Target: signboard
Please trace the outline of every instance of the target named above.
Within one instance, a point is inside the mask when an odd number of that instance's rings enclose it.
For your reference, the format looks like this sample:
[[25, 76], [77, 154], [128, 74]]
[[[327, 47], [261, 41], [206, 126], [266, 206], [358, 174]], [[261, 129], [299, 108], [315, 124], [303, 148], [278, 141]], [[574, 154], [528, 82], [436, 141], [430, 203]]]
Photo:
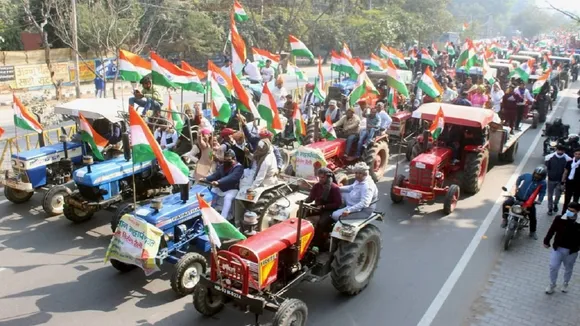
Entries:
[[[16, 88], [27, 88], [34, 87], [52, 85], [50, 73], [46, 64], [38, 64], [40, 65], [35, 65], [15, 66], [15, 72]], [[69, 82], [70, 80], [68, 63], [54, 63], [53, 67], [55, 74], [55, 78], [57, 81], [61, 80], [64, 82]]]
[[326, 167], [327, 165], [324, 155], [321, 150], [301, 146], [295, 153], [291, 158], [291, 163], [295, 168], [295, 173], [296, 177], [302, 178], [308, 180], [316, 180], [317, 176], [317, 171], [322, 167]]
[[155, 261], [163, 232], [155, 226], [148, 223], [131, 215], [126, 214], [122, 217], [112, 238], [106, 253], [105, 259], [105, 263], [112, 259], [128, 264], [135, 265], [144, 270], [146, 275], [150, 275], [159, 269]]
[[114, 57], [109, 59], [104, 59], [104, 64], [98, 59], [95, 60], [95, 70], [99, 75], [103, 76], [104, 74], [106, 75], [106, 79], [114, 79], [117, 73], [117, 66], [115, 65], [115, 61]]
[[[91, 60], [92, 61], [89, 61], [79, 62], [79, 74], [80, 78], [79, 79], [81, 82], [86, 81], [93, 81], [95, 77], [94, 70], [95, 72], [95, 62]], [[70, 80], [73, 81], [75, 80], [75, 75], [74, 64], [71, 64], [69, 68], [70, 70]]]
[[15, 78], [15, 73], [14, 66], [0, 66], [0, 82], [4, 82], [13, 81]]

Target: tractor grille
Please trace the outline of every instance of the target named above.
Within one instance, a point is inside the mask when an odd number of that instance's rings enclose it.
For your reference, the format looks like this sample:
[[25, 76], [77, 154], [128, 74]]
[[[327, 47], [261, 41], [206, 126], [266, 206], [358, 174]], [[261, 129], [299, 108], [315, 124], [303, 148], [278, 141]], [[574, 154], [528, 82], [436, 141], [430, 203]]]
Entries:
[[89, 201], [93, 201], [97, 202], [101, 200], [102, 198], [101, 194], [99, 192], [99, 188], [95, 187], [93, 187], [77, 184], [77, 189], [78, 187], [79, 192], [85, 200]]
[[240, 263], [218, 255], [220, 274], [224, 277], [229, 279], [233, 281], [242, 283], [244, 280], [244, 267]]
[[413, 185], [428, 188], [432, 188], [434, 184], [434, 171], [429, 167], [422, 168], [418, 168], [412, 165], [410, 168], [409, 180], [411, 185]]

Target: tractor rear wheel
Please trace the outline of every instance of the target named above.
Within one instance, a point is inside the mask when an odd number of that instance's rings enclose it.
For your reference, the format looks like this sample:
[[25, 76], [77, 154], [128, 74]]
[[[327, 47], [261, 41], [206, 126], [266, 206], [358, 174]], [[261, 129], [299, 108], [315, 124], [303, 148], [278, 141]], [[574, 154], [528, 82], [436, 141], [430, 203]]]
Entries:
[[20, 204], [29, 201], [32, 196], [33, 196], [34, 192], [28, 192], [15, 189], [5, 186], [4, 189], [4, 194], [7, 199], [11, 202], [16, 204]]
[[63, 185], [57, 185], [50, 188], [44, 195], [42, 202], [42, 206], [45, 212], [51, 216], [54, 216], [62, 214], [64, 209], [64, 197], [71, 194], [72, 192], [69, 188]]
[[391, 199], [393, 203], [400, 203], [404, 200], [404, 196], [396, 195], [394, 192], [394, 187], [396, 186], [401, 187], [405, 179], [405, 175], [397, 175], [393, 181], [391, 188], [390, 195]]
[[460, 194], [460, 189], [458, 185], [452, 184], [447, 192], [444, 199], [443, 208], [444, 214], [447, 215], [452, 213], [456, 207]]
[[270, 227], [270, 221], [266, 219], [267, 210], [272, 203], [279, 198], [276, 193], [274, 189], [269, 189], [262, 193], [260, 197], [251, 210], [257, 214], [259, 218], [258, 221], [259, 227], [257, 231], [258, 233]]
[[131, 271], [137, 267], [137, 266], [130, 264], [125, 263], [114, 259], [111, 259], [110, 262], [113, 267], [121, 273], [126, 273]]
[[358, 232], [353, 242], [342, 241], [338, 243], [338, 247], [334, 253], [334, 258], [331, 264], [331, 278], [333, 286], [341, 293], [352, 296], [356, 295], [366, 288], [376, 269], [379, 261], [382, 244], [380, 231], [376, 226], [369, 224]]
[[197, 253], [188, 253], [181, 257], [175, 267], [175, 270], [170, 280], [171, 287], [179, 296], [185, 296], [193, 293], [195, 287], [199, 282], [200, 278], [206, 273], [207, 267], [207, 261], [203, 256]]
[[421, 153], [421, 144], [420, 144], [415, 140], [417, 139], [413, 139], [408, 141], [406, 149], [405, 158], [406, 156], [407, 161], [411, 161], [412, 160]]
[[306, 304], [302, 301], [298, 299], [291, 298], [286, 300], [281, 304], [276, 313], [273, 320], [272, 326], [305, 326], [307, 321], [308, 313], [308, 309]]
[[222, 294], [216, 291], [214, 291], [200, 284], [195, 286], [193, 293], [193, 304], [196, 310], [201, 314], [207, 317], [211, 317], [217, 314], [223, 309], [224, 305], [224, 298]]
[[365, 163], [370, 167], [369, 174], [375, 182], [379, 182], [382, 178], [386, 170], [388, 165], [389, 155], [389, 148], [387, 140], [382, 140], [374, 143], [373, 142], [373, 146], [368, 149], [363, 155]]
[[471, 194], [475, 194], [479, 192], [482, 186], [488, 169], [489, 161], [489, 151], [486, 149], [480, 152], [468, 153], [466, 156], [466, 161], [464, 165], [463, 187], [462, 188], [466, 193]]
[[134, 211], [134, 207], [132, 203], [121, 203], [117, 208], [113, 215], [111, 219], [111, 229], [114, 234], [116, 230], [116, 229], [121, 218], [126, 214], [128, 214]]
[[311, 119], [311, 120], [306, 127], [306, 134], [303, 138], [303, 143], [301, 144], [305, 146], [316, 142], [315, 127], [315, 119]]
[[74, 223], [82, 223], [87, 221], [92, 218], [93, 214], [93, 212], [88, 211], [84, 211], [78, 208], [73, 207], [65, 204], [64, 207], [63, 212], [65, 217], [69, 220]]
[[537, 111], [533, 111], [532, 114], [532, 121], [531, 128], [533, 129], [537, 129], [539, 124], [539, 115]]

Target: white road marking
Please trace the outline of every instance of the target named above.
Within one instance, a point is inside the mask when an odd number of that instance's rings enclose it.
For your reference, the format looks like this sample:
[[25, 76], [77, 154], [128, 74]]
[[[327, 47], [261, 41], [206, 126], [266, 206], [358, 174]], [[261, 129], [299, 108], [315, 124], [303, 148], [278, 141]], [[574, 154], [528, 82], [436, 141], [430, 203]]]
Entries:
[[3, 200], [0, 200], [0, 205], [5, 203], [9, 201], [6, 199]]
[[7, 269], [5, 268], [0, 268], [0, 272], [4, 271], [5, 270]]
[[[496, 216], [503, 202], [503, 194], [496, 199], [494, 205], [475, 234], [465, 251], [451, 273], [442, 287], [417, 325], [418, 326], [430, 326], [434, 320], [452, 291], [474, 254], [477, 248]], [[506, 185], [508, 189], [512, 188], [534, 150], [542, 137], [541, 131], [535, 138], [531, 146], [518, 166]], [[555, 107], [551, 114], [546, 117], [548, 122], [559, 108], [560, 104], [564, 97], [562, 96], [557, 102]]]

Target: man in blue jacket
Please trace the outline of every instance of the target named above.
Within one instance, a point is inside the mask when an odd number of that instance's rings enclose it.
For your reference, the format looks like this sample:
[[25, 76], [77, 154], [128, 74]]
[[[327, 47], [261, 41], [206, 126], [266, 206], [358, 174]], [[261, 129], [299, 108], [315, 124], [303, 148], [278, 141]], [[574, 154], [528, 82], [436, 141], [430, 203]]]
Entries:
[[235, 153], [231, 148], [224, 153], [224, 159], [223, 163], [218, 165], [216, 172], [208, 176], [204, 181], [212, 184], [212, 192], [217, 195], [224, 198], [223, 207], [221, 213], [222, 216], [229, 219], [228, 215], [234, 200], [238, 192], [240, 180], [242, 178], [244, 169], [242, 165], [236, 161]]
[[[546, 183], [547, 170], [546, 166], [542, 165], [534, 169], [533, 173], [525, 173], [519, 176], [516, 182], [517, 191], [515, 196], [517, 200], [526, 202], [539, 186], [538, 196], [535, 201], [535, 204], [541, 204], [546, 193], [547, 184]], [[535, 205], [528, 208], [529, 213], [528, 217], [530, 221], [530, 238], [537, 239], [536, 230], [537, 222]], [[505, 228], [507, 225], [507, 218], [509, 213], [509, 209], [514, 203], [513, 198], [509, 197], [504, 202], [502, 207], [503, 211], [501, 228]]]

